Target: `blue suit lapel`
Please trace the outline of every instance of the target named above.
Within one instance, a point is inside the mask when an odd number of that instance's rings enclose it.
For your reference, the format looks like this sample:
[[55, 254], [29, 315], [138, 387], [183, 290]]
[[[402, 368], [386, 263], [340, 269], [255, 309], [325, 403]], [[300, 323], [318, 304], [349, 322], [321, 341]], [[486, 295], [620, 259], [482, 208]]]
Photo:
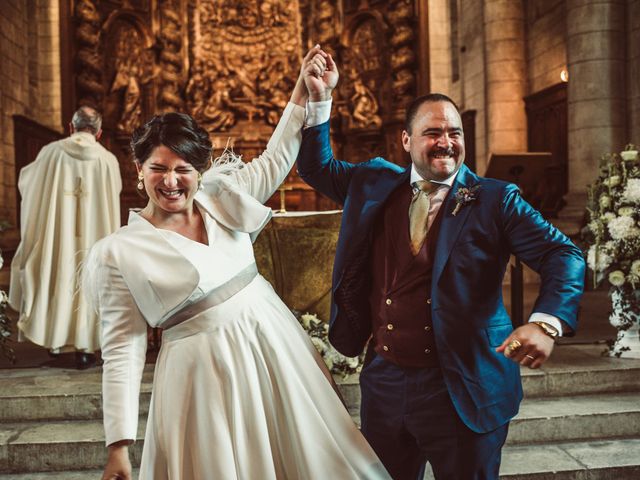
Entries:
[[478, 183], [478, 177], [474, 174], [463, 164], [460, 169], [449, 193], [442, 206], [444, 210], [436, 247], [432, 278], [433, 285], [436, 285], [449, 258], [452, 250], [461, 231], [467, 219], [474, 208], [474, 202], [460, 208], [455, 217], [452, 213], [456, 206], [455, 195], [459, 188], [472, 187]]
[[[363, 195], [366, 200], [363, 205], [360, 211], [360, 215], [356, 233], [358, 240], [363, 240], [362, 236], [366, 237], [371, 231], [375, 219], [386, 201], [393, 191], [405, 182], [409, 182], [411, 168], [409, 167], [392, 179], [383, 179], [379, 182], [374, 182], [364, 190]], [[357, 244], [360, 242], [353, 242]]]

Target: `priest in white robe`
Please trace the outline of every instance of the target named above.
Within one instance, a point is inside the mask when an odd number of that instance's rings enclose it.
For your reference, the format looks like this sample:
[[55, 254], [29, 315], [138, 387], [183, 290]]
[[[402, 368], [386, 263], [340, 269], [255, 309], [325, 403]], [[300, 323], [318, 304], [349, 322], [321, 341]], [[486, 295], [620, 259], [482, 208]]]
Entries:
[[79, 367], [86, 366], [91, 354], [99, 348], [98, 318], [86, 303], [78, 287], [78, 269], [86, 254], [95, 242], [118, 229], [120, 225], [119, 195], [122, 187], [118, 162], [115, 156], [98, 142], [102, 132], [100, 113], [89, 107], [81, 107], [73, 116], [70, 126], [70, 137], [45, 145], [35, 160], [20, 171], [18, 185], [21, 196], [20, 230], [21, 241], [11, 265], [9, 303], [19, 314], [18, 327], [20, 340], [27, 339], [56, 353], [78, 350]]

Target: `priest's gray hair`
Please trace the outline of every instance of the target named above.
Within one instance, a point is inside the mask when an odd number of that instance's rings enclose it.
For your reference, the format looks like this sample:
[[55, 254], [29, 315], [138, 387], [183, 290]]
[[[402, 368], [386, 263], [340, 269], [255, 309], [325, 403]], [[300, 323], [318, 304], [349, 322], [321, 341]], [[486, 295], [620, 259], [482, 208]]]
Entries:
[[75, 131], [86, 131], [95, 135], [100, 131], [102, 122], [102, 117], [99, 112], [91, 107], [85, 106], [81, 106], [74, 114], [71, 121]]

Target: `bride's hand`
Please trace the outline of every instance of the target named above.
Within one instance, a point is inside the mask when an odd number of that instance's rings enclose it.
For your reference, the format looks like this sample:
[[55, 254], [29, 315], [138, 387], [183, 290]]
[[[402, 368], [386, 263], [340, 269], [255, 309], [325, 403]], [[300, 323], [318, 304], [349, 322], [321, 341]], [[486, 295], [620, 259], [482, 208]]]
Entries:
[[315, 55], [321, 52], [320, 46], [316, 45], [308, 52], [302, 61], [299, 75], [291, 96], [290, 101], [304, 107], [309, 97], [308, 91], [304, 79], [304, 72], [305, 68]]
[[102, 478], [102, 480], [132, 480], [132, 467], [129, 458], [127, 443], [118, 442], [118, 443], [110, 445], [108, 448], [108, 458]]
[[[338, 69], [330, 54], [327, 54], [317, 46], [311, 50], [303, 62], [301, 73], [309, 93], [309, 99], [313, 102], [324, 101], [330, 99], [332, 90], [336, 87], [339, 77]], [[319, 49], [314, 52], [315, 48]], [[314, 54], [310, 57], [313, 52]]]

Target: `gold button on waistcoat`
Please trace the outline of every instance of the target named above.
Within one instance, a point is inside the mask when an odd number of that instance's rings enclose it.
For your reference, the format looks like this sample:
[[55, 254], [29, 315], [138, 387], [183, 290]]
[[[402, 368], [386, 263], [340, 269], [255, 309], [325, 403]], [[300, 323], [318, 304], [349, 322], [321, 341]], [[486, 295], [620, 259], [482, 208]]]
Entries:
[[430, 349], [426, 349], [424, 350], [425, 354], [429, 354], [430, 353]]
[[428, 298], [427, 300], [427, 304], [431, 304], [431, 298]]
[[391, 330], [395, 329], [394, 328], [393, 324], [387, 324], [387, 330], [391, 331]]
[[387, 298], [385, 302], [387, 306], [388, 305], [391, 305], [392, 301], [391, 299]]
[[384, 344], [383, 349], [386, 353], [387, 352], [389, 351], [389, 347], [385, 345]]
[[424, 330], [427, 332], [429, 332], [431, 329], [432, 328], [428, 325], [424, 327]]

